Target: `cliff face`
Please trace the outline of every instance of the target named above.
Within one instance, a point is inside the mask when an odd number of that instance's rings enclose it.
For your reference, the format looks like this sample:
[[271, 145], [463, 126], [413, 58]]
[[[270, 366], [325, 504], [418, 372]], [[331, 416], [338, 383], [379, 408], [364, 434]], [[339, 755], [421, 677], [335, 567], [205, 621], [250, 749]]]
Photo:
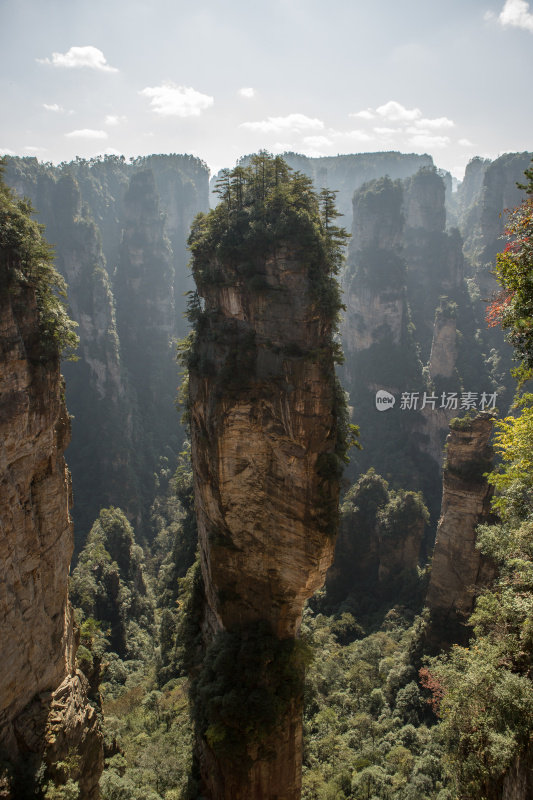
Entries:
[[[464, 211], [461, 223], [465, 231], [465, 252], [468, 254], [472, 271], [476, 269], [480, 272], [478, 278], [482, 291], [494, 291], [496, 284], [490, 273], [493, 267], [496, 254], [501, 248], [500, 236], [505, 226], [505, 217], [501, 211], [517, 206], [524, 197], [523, 191], [519, 189], [516, 184], [524, 181], [524, 172], [530, 165], [533, 152], [506, 153], [492, 162], [485, 162], [475, 170], [473, 179], [467, 182], [465, 177], [465, 195], [473, 194], [477, 201], [470, 209]], [[474, 181], [476, 193], [471, 192], [469, 186]]]
[[401, 210], [402, 200], [401, 184], [385, 178], [358, 192], [354, 198], [354, 220], [348, 258], [349, 265], [345, 283], [346, 304], [347, 308], [342, 330], [343, 339], [348, 357], [346, 370], [351, 366], [350, 354], [367, 350], [381, 340], [392, 346], [397, 347], [405, 343], [407, 322], [407, 309], [405, 293], [405, 262], [403, 258], [402, 235], [404, 218]]
[[462, 253], [462, 241], [457, 230], [446, 231], [445, 183], [435, 170], [423, 169], [403, 183], [403, 204], [405, 219], [403, 235], [404, 252], [407, 265], [407, 291], [412, 318], [416, 330], [415, 334], [423, 362], [427, 362], [433, 337], [435, 312], [442, 296], [456, 299], [464, 277], [464, 261]]
[[[73, 477], [77, 526], [76, 546], [81, 546], [91, 523], [100, 506], [110, 503], [129, 503], [132, 512], [138, 511], [138, 505], [131, 499], [133, 482], [129, 473], [134, 456], [133, 435], [131, 420], [131, 400], [121, 362], [113, 295], [98, 229], [83, 203], [78, 182], [69, 174], [60, 177], [53, 186], [53, 205], [44, 212], [51, 216], [46, 233], [55, 244], [57, 268], [66, 279], [69, 289], [69, 312], [78, 324], [80, 344], [77, 354], [79, 361], [65, 363], [63, 367], [66, 383], [69, 408], [73, 416], [73, 439], [75, 443], [69, 452], [69, 464]], [[90, 469], [91, 464], [98, 465], [97, 469]], [[89, 467], [91, 476], [86, 475]]]
[[381, 514], [378, 524], [378, 530], [380, 558], [378, 572], [378, 582], [382, 590], [387, 594], [391, 594], [389, 586], [395, 579], [409, 572], [414, 573], [419, 563], [421, 546], [427, 521], [427, 513], [421, 505], [420, 499], [413, 493], [408, 492], [390, 501]]
[[465, 623], [472, 611], [476, 595], [482, 587], [489, 585], [496, 573], [494, 565], [476, 549], [476, 526], [489, 520], [492, 489], [482, 474], [491, 468], [492, 452], [489, 442], [492, 431], [492, 416], [487, 413], [481, 413], [471, 421], [452, 427], [447, 440], [447, 459], [444, 471], [442, 509], [438, 527], [426, 602], [431, 612], [432, 622], [432, 639], [446, 643], [465, 640]]
[[[304, 601], [322, 584], [333, 548], [322, 509], [315, 499], [325, 488], [316, 463], [334, 448], [333, 389], [331, 379], [314, 354], [325, 346], [327, 331], [319, 318], [312, 316], [308, 270], [294, 247], [286, 246], [265, 258], [261, 278], [265, 287], [255, 295], [226, 264], [217, 265], [223, 287], [211, 286], [205, 289], [205, 313], [214, 318], [197, 353], [213, 365], [214, 375], [198, 377], [191, 373], [191, 415], [199, 533], [210, 609], [218, 626], [226, 629], [265, 618], [265, 609], [274, 631], [281, 638], [296, 634]], [[224, 396], [223, 378], [228, 380], [229, 396]], [[325, 496], [324, 504], [335, 499]]]
[[396, 596], [406, 578], [416, 572], [426, 525], [428, 521], [428, 513], [420, 496], [413, 492], [390, 492], [386, 481], [371, 469], [359, 479], [346, 495], [341, 508], [341, 517], [334, 561], [327, 574], [326, 584], [328, 601], [339, 604], [349, 596], [354, 597], [363, 604], [370, 598], [382, 600]]
[[[342, 373], [361, 432], [362, 451], [353, 455], [349, 469], [353, 478], [372, 467], [392, 481], [393, 486], [421, 489], [436, 514], [439, 464], [424, 451], [427, 435], [420, 405], [408, 409], [401, 409], [402, 393], [416, 393], [421, 400], [425, 388], [418, 348], [418, 331], [414, 330], [408, 300], [409, 271], [412, 263], [407, 259], [406, 212], [413, 222], [418, 220], [426, 195], [417, 198], [413, 189], [406, 205], [406, 188], [402, 182], [385, 178], [365, 185], [354, 195], [352, 236], [349, 246], [344, 284], [345, 317], [342, 326], [342, 336], [345, 358]], [[394, 396], [395, 404], [382, 413], [376, 406], [377, 390], [385, 390]], [[443, 206], [444, 192], [442, 181], [437, 177], [442, 190], [437, 198]], [[424, 268], [427, 272], [431, 265], [425, 262]]]
[[[352, 457], [352, 478], [372, 466], [396, 487], [421, 489], [435, 520], [440, 510], [442, 450], [450, 418], [460, 413], [460, 402], [453, 408], [446, 407], [448, 393], [455, 392], [460, 401], [462, 391], [489, 392], [491, 384], [483, 359], [476, 318], [465, 280], [461, 237], [457, 229], [446, 230], [445, 183], [434, 168], [424, 167], [403, 182], [382, 179], [366, 184], [354, 195], [352, 237], [349, 247], [344, 285], [344, 297], [347, 308], [342, 330], [345, 359], [343, 374], [361, 433], [362, 451]], [[376, 408], [376, 392], [381, 388], [394, 395], [396, 404]], [[424, 393], [434, 400], [424, 404]]]
[[453, 316], [437, 313], [434, 326], [429, 363], [429, 375], [434, 380], [441, 378], [453, 378], [456, 369], [457, 357], [457, 330], [456, 321]]
[[[395, 151], [385, 152], [364, 153], [319, 157], [310, 157], [295, 153], [284, 153], [284, 159], [291, 168], [300, 171], [312, 180], [316, 191], [320, 191], [324, 187], [329, 187], [338, 192], [336, 202], [338, 209], [345, 218], [345, 226], [350, 228], [353, 195], [362, 185], [387, 175], [393, 180], [407, 178], [423, 167], [430, 167], [434, 164], [430, 155], [406, 154]], [[211, 180], [212, 189], [217, 179], [215, 175]], [[248, 163], [246, 157], [242, 163]]]
[[22, 196], [29, 196], [46, 228], [47, 239], [54, 245], [57, 269], [68, 281], [70, 314], [79, 326], [78, 362], [65, 364], [67, 404], [73, 416], [73, 438], [68, 457], [73, 476], [77, 550], [81, 547], [101, 507], [120, 506], [137, 524], [142, 539], [151, 531], [146, 523], [154, 491], [154, 476], [163, 455], [172, 470], [184, 438], [174, 410], [177, 375], [171, 339], [185, 334], [183, 293], [193, 284], [187, 265], [186, 233], [196, 213], [207, 208], [208, 170], [197, 158], [182, 156], [152, 156], [127, 163], [124, 158], [108, 157], [86, 161], [81, 159], [55, 167], [38, 163], [37, 159], [9, 158], [6, 165], [7, 182]]
[[73, 667], [74, 648], [70, 613], [67, 603], [67, 578], [72, 551], [72, 528], [69, 512], [70, 483], [62, 453], [70, 439], [70, 425], [62, 395], [58, 361], [52, 366], [40, 363], [35, 327], [38, 316], [35, 299], [21, 292], [15, 305], [3, 292], [1, 314], [3, 348], [1, 369], [2, 415], [1, 421], [2, 491], [2, 552], [4, 567], [2, 641], [11, 643], [3, 655], [0, 690], [4, 720], [12, 720], [37, 692], [59, 684]]
[[[71, 609], [67, 595], [67, 579], [73, 547], [72, 525], [69, 510], [71, 499], [70, 479], [63, 456], [70, 437], [70, 424], [65, 405], [56, 344], [47, 340], [43, 328], [43, 286], [32, 284], [37, 266], [28, 272], [27, 249], [11, 246], [9, 226], [0, 246], [0, 325], [2, 346], [0, 362], [0, 559], [0, 639], [2, 643], [2, 669], [0, 673], [0, 748], [27, 781], [42, 761], [48, 768], [46, 776], [53, 779], [55, 762], [66, 758], [71, 750], [80, 757], [70, 776], [80, 784], [81, 798], [98, 798], [98, 779], [103, 766], [102, 741], [95, 708], [87, 701], [87, 682], [75, 666], [76, 647]], [[18, 775], [12, 797], [24, 796]], [[29, 235], [36, 236], [30, 222]], [[8, 206], [7, 217], [15, 213]]]
[[[337, 414], [338, 396], [332, 360], [332, 313], [323, 311], [318, 287], [335, 292], [324, 255], [299, 243], [298, 221], [287, 227], [293, 234], [261, 246], [244, 209], [241, 231], [216, 234], [232, 242], [232, 234], [246, 243], [246, 234], [258, 245], [253, 256], [215, 254], [204, 231], [224, 221], [225, 206], [221, 206], [198, 228], [196, 241], [207, 242], [208, 251], [201, 254], [193, 236], [193, 267], [200, 297], [194, 345], [189, 360], [189, 406], [201, 566], [205, 588], [204, 631], [207, 648], [196, 692], [201, 772], [208, 796], [214, 800], [295, 799], [300, 797], [302, 744], [302, 647], [296, 640], [304, 603], [323, 582], [333, 554], [338, 496]], [[264, 172], [276, 168], [276, 184], [283, 179], [289, 192], [294, 189], [282, 162], [257, 157]], [[264, 211], [267, 226], [279, 224], [281, 199], [271, 187], [273, 208]], [[250, 218], [260, 212], [250, 191]], [[306, 228], [307, 236], [314, 236], [319, 249], [320, 233]], [[225, 708], [218, 710], [219, 696], [227, 695]], [[296, 183], [295, 202], [303, 202]]]

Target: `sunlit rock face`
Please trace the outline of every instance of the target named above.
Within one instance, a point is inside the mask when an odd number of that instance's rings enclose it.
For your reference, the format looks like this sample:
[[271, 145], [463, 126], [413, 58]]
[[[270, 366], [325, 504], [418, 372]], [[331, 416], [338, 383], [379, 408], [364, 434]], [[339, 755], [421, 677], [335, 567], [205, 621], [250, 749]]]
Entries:
[[[218, 280], [198, 287], [204, 300], [203, 321], [197, 333], [195, 363], [190, 370], [190, 408], [193, 461], [201, 559], [206, 597], [204, 632], [207, 644], [225, 631], [246, 638], [256, 625], [263, 625], [282, 643], [297, 636], [304, 603], [323, 582], [333, 554], [339, 485], [331, 464], [336, 449], [335, 382], [330, 348], [331, 322], [321, 316], [313, 299], [309, 269], [295, 245], [288, 242], [265, 256], [251, 277], [243, 278], [231, 263], [213, 263]], [[239, 773], [232, 761], [216, 753], [205, 739], [200, 743], [200, 760], [208, 797], [229, 799], [300, 798], [302, 745], [302, 695], [297, 693], [286, 705], [275, 728], [259, 745], [247, 748], [248, 767]]]
[[[65, 759], [71, 751], [81, 756], [72, 777], [80, 783], [80, 798], [91, 800], [98, 797], [98, 780], [103, 766], [102, 741], [95, 709], [88, 703], [86, 681], [74, 666], [76, 649], [71, 608], [68, 601], [67, 582], [73, 547], [72, 525], [69, 510], [71, 499], [70, 478], [63, 455], [70, 438], [70, 423], [64, 401], [64, 391], [57, 355], [52, 357], [42, 344], [35, 291], [22, 281], [6, 279], [17, 257], [3, 250], [0, 254], [3, 286], [0, 290], [0, 474], [0, 640], [2, 644], [2, 667], [0, 671], [0, 748], [16, 767], [22, 762], [27, 773], [42, 760], [52, 769], [55, 761]], [[20, 797], [15, 785], [8, 797]]]
[[453, 426], [447, 440], [447, 457], [444, 471], [442, 508], [437, 533], [430, 580], [426, 600], [432, 616], [432, 638], [444, 644], [464, 639], [465, 624], [473, 609], [475, 598], [482, 588], [490, 584], [496, 574], [494, 565], [476, 549], [476, 526], [490, 519], [490, 504], [493, 488], [482, 475], [491, 467], [492, 451], [489, 442], [492, 431], [493, 417], [485, 411], [471, 421], [462, 423], [460, 427]]

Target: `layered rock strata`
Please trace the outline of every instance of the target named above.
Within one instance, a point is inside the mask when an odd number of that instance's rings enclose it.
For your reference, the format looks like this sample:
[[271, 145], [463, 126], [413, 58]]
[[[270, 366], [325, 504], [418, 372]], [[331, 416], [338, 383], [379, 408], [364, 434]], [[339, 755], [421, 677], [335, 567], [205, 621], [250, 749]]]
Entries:
[[[210, 272], [211, 280], [197, 278], [203, 309], [196, 327], [196, 342], [190, 366], [190, 408], [193, 463], [202, 573], [205, 587], [204, 634], [208, 647], [207, 656], [218, 666], [209, 673], [205, 661], [197, 695], [203, 698], [203, 723], [200, 727], [200, 763], [206, 795], [213, 800], [258, 800], [262, 798], [293, 800], [300, 797], [302, 745], [302, 667], [296, 641], [304, 602], [323, 582], [333, 555], [338, 495], [336, 443], [335, 381], [331, 353], [331, 322], [318, 311], [309, 267], [296, 243], [286, 241], [256, 260], [253, 275], [245, 275], [233, 262], [214, 259], [202, 272]], [[266, 708], [249, 711], [252, 734], [241, 749], [232, 749], [232, 737], [238, 735], [213, 722], [213, 701], [205, 699], [218, 679], [218, 695], [240, 696], [242, 706], [260, 695], [275, 717], [260, 723]], [[243, 697], [242, 685], [255, 672], [258, 678]], [[287, 694], [284, 688], [296, 677], [300, 684]], [[249, 670], [242, 665], [251, 658]]]
[[447, 442], [447, 454], [443, 480], [443, 494], [441, 515], [438, 526], [430, 580], [426, 600], [432, 616], [431, 639], [444, 645], [464, 640], [467, 635], [466, 622], [473, 609], [475, 598], [481, 589], [489, 585], [496, 575], [495, 565], [476, 548], [476, 529], [478, 525], [489, 520], [491, 515], [490, 507], [493, 488], [483, 475], [492, 467], [492, 449], [489, 442], [492, 433], [493, 417], [485, 411], [473, 419], [460, 421], [452, 426]]
[[50, 767], [44, 776], [53, 779], [53, 764], [73, 753], [78, 757], [69, 777], [80, 784], [80, 798], [91, 800], [98, 797], [98, 780], [103, 765], [102, 742], [95, 709], [87, 700], [87, 683], [75, 665], [76, 642], [67, 591], [68, 572], [73, 549], [73, 534], [69, 508], [71, 501], [70, 477], [62, 455], [70, 439], [70, 422], [66, 409], [57, 348], [45, 341], [41, 320], [44, 312], [39, 305], [39, 296], [31, 282], [22, 277], [28, 269], [25, 250], [6, 247], [4, 243], [12, 234], [7, 221], [0, 251], [0, 478], [0, 639], [2, 646], [0, 677], [0, 747], [2, 756], [12, 763], [16, 776], [8, 797], [23, 797], [41, 763]]

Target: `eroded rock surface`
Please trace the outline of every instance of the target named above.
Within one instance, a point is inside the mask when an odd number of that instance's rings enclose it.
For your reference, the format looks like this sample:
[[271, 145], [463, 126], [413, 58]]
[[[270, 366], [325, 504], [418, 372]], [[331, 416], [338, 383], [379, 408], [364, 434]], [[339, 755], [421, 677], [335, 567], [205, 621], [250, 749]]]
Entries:
[[[73, 547], [72, 524], [69, 511], [71, 500], [70, 478], [63, 455], [70, 437], [70, 421], [66, 410], [57, 348], [44, 340], [35, 288], [21, 276], [20, 252], [1, 247], [0, 252], [0, 628], [1, 656], [0, 683], [0, 749], [16, 768], [23, 764], [26, 779], [33, 766], [37, 769], [45, 749], [45, 728], [53, 729], [57, 744], [56, 759], [63, 759], [72, 748], [76, 752], [77, 740], [69, 735], [72, 724], [72, 703], [58, 704], [58, 686], [75, 698], [77, 723], [86, 740], [91, 739], [91, 752], [101, 753], [87, 765], [91, 774], [79, 797], [92, 800], [98, 796], [97, 784], [102, 765], [102, 738], [95, 721], [96, 711], [89, 705], [83, 685], [76, 685], [75, 656], [76, 649], [71, 608], [68, 601], [67, 582]], [[29, 710], [35, 697], [49, 693], [51, 701], [36, 721]], [[20, 789], [12, 788], [12, 797], [23, 797]]]
[[491, 469], [492, 451], [489, 442], [492, 433], [493, 417], [485, 411], [470, 421], [465, 421], [453, 427], [447, 439], [447, 458], [444, 472], [442, 510], [438, 526], [430, 580], [426, 600], [432, 616], [432, 638], [445, 644], [464, 639], [466, 634], [465, 624], [473, 608], [475, 598], [481, 588], [488, 585], [496, 575], [495, 565], [476, 549], [476, 526], [491, 519], [490, 505], [493, 489], [483, 474]]
[[189, 360], [189, 408], [201, 565], [205, 590], [203, 634], [207, 651], [196, 688], [199, 759], [205, 794], [213, 800], [297, 800], [301, 793], [303, 666], [297, 638], [304, 603], [323, 582], [333, 555], [337, 518], [339, 460], [337, 422], [338, 393], [332, 359], [332, 317], [323, 312], [317, 292], [317, 270], [328, 271], [327, 263], [316, 266], [314, 275], [297, 237], [267, 247], [248, 265], [213, 255], [194, 272], [201, 300], [193, 353]]

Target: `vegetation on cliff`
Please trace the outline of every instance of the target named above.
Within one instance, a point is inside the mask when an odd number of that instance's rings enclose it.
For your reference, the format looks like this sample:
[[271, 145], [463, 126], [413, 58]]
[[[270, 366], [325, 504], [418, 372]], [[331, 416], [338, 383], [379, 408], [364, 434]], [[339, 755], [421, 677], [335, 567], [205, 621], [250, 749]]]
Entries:
[[39, 317], [40, 341], [44, 357], [57, 358], [61, 355], [73, 355], [78, 343], [78, 338], [75, 332], [75, 324], [68, 316], [66, 305], [66, 285], [64, 280], [54, 267], [52, 249], [43, 237], [43, 227], [31, 219], [33, 208], [28, 200], [16, 198], [4, 181], [2, 164], [0, 162], [0, 268], [2, 272], [2, 291], [19, 292], [21, 287], [31, 288], [35, 293]]
[[281, 157], [262, 152], [251, 158], [250, 165], [223, 171], [217, 183], [217, 192], [221, 202], [207, 215], [198, 215], [189, 236], [189, 244], [193, 257], [193, 274], [199, 287], [212, 277], [209, 272], [209, 266], [214, 256], [238, 265], [245, 275], [247, 267], [254, 271], [254, 260], [263, 256], [288, 240], [297, 243], [299, 251], [308, 265], [317, 294], [316, 300], [329, 319], [333, 319], [342, 306], [338, 287], [332, 276], [337, 274], [343, 261], [343, 245], [347, 237], [346, 231], [333, 223], [339, 215], [334, 206], [334, 192], [325, 189], [317, 196], [311, 180], [301, 173], [292, 171]]
[[495, 275], [501, 287], [500, 293], [489, 307], [487, 315], [488, 324], [493, 326], [500, 325], [507, 332], [507, 336], [524, 370], [533, 370], [533, 187], [533, 166], [525, 172], [529, 184], [520, 186], [527, 191], [528, 197], [516, 208], [508, 213], [507, 222], [504, 235], [507, 240], [504, 250], [496, 256]]
[[[533, 709], [533, 464], [531, 457], [533, 442], [532, 394], [525, 393], [515, 406], [515, 414], [496, 422], [496, 449], [502, 457], [502, 465], [489, 476], [497, 491], [493, 504], [500, 517], [497, 524], [480, 526], [479, 548], [499, 565], [499, 576], [493, 587], [480, 595], [470, 621], [475, 633], [468, 648], [454, 646], [450, 654], [434, 659], [430, 666], [436, 708], [442, 720], [439, 726], [446, 747], [450, 776], [460, 798], [492, 800], [500, 797], [509, 772], [531, 748]], [[514, 236], [520, 233], [498, 258], [497, 273], [505, 294], [503, 304], [489, 306], [490, 320], [499, 320], [508, 330], [522, 368], [517, 373], [522, 381], [531, 376], [533, 360], [533, 343], [529, 334], [533, 271], [533, 252], [528, 238], [521, 239], [531, 222], [531, 202], [529, 198], [511, 216]], [[528, 195], [533, 191], [533, 173], [526, 171]], [[532, 788], [527, 775], [523, 780], [526, 793]]]
[[340, 511], [340, 527], [334, 562], [327, 575], [327, 607], [344, 602], [355, 603], [359, 613], [370, 614], [382, 605], [384, 600], [393, 598], [398, 602], [421, 602], [425, 581], [420, 565], [422, 545], [429, 515], [421, 494], [403, 490], [391, 490], [388, 483], [372, 468], [355, 482], [344, 496]]
[[[80, 622], [87, 629], [90, 625], [89, 620], [96, 620], [108, 640], [108, 650], [114, 654], [112, 658], [107, 658], [103, 679], [120, 685], [131, 670], [153, 650], [154, 618], [154, 602], [150, 589], [146, 584], [143, 550], [135, 543], [132, 526], [119, 508], [102, 509], [90, 532], [71, 577], [70, 591], [73, 604], [79, 610]], [[88, 659], [88, 654], [82, 653]]]
[[[305, 738], [303, 799], [311, 800], [456, 800], [499, 800], [507, 772], [531, 742], [533, 649], [532, 512], [533, 399], [526, 394], [508, 418], [497, 424], [496, 446], [502, 457], [501, 469], [492, 475], [500, 521], [479, 531], [480, 548], [500, 565], [500, 578], [480, 599], [470, 622], [475, 633], [470, 645], [425, 664], [422, 653], [425, 621], [420, 605], [426, 576], [415, 564], [427, 512], [420, 494], [398, 487], [420, 487], [412, 477], [428, 471], [422, 443], [404, 421], [378, 414], [382, 430], [366, 450], [372, 460], [387, 456], [389, 483], [371, 469], [346, 493], [341, 510], [340, 572], [304, 611], [301, 643], [281, 642], [266, 628], [221, 634], [211, 646], [200, 668], [199, 615], [203, 600], [202, 578], [196, 554], [197, 532], [188, 453], [162, 453], [150, 445], [153, 471], [129, 460], [132, 451], [103, 434], [101, 448], [159, 492], [139, 536], [146, 549], [143, 554], [125, 514], [115, 508], [102, 509], [70, 580], [80, 623], [79, 664], [95, 689], [99, 678], [106, 726], [106, 768], [102, 782], [103, 800], [184, 800], [197, 797], [189, 697], [197, 699], [196, 721], [214, 750], [246, 769], [248, 743], [260, 751], [294, 698], [305, 692]], [[333, 192], [316, 193], [309, 179], [288, 169], [281, 159], [262, 155], [220, 177], [218, 207], [195, 221], [190, 241], [199, 288], [224, 287], [225, 277], [217, 265], [227, 259], [251, 295], [264, 297], [268, 287], [257, 268], [266, 251], [281, 248], [297, 231], [301, 257], [312, 266], [314, 311], [329, 325], [331, 353], [340, 358], [333, 327], [342, 302], [333, 278], [340, 265], [345, 235], [336, 225]], [[112, 308], [118, 247], [114, 239], [131, 170], [153, 169], [159, 194], [171, 193], [172, 157], [139, 159], [131, 166], [113, 157], [67, 166], [54, 203], [66, 242], [77, 253], [94, 250], [95, 219], [102, 227], [110, 264], [109, 274], [101, 257], [83, 262], [80, 272], [81, 311], [93, 319], [104, 301]], [[426, 387], [416, 344], [428, 350], [428, 338], [421, 343], [428, 293], [415, 274], [406, 285], [406, 251], [442, 270], [461, 246], [456, 234], [431, 231], [422, 242], [411, 231], [403, 254], [367, 253], [368, 284], [392, 298], [392, 289], [418, 307], [402, 328], [402, 349], [377, 341], [351, 369], [385, 378], [407, 376], [412, 390]], [[0, 187], [0, 243], [16, 241], [22, 260], [6, 272], [37, 292], [48, 358], [75, 344], [61, 304], [62, 280], [53, 269], [37, 223], [30, 222], [30, 207]], [[531, 208], [529, 199], [509, 220], [516, 229], [498, 263], [504, 293], [492, 308], [492, 319], [505, 323], [527, 375], [531, 364]], [[203, 297], [189, 294], [189, 317], [196, 327], [183, 351], [186, 362], [207, 378], [213, 365], [197, 347], [196, 338], [201, 330], [229, 345], [220, 391], [236, 392], [247, 381], [261, 342], [232, 328], [216, 332]], [[431, 286], [439, 320], [457, 320], [459, 335], [458, 379], [484, 375], [480, 362], [483, 343], [465, 287], [443, 298], [436, 283]], [[336, 455], [319, 464], [325, 478], [338, 478], [353, 429], [345, 412], [339, 413]], [[388, 186], [395, 203], [383, 205], [393, 225], [402, 226], [402, 192], [398, 184], [385, 179], [363, 190], [360, 200], [372, 204]], [[159, 358], [159, 345], [148, 343], [136, 365], [136, 346], [130, 347], [130, 364], [142, 383], [144, 368]], [[85, 416], [86, 440], [103, 427], [100, 408]], [[131, 301], [140, 325], [155, 323], [138, 296]], [[178, 285], [167, 260], [159, 266], [169, 295]], [[94, 206], [74, 212], [77, 181]], [[168, 241], [157, 209], [158, 241], [148, 261], [161, 245], [168, 257]], [[303, 360], [315, 355], [293, 346], [275, 355]], [[183, 172], [183, 213], [196, 189]], [[123, 401], [124, 430], [135, 423], [135, 406]], [[431, 169], [410, 184], [436, 185], [441, 180]], [[151, 195], [153, 212], [158, 197], [139, 190], [141, 178], [131, 195], [140, 205]], [[114, 326], [104, 327], [113, 350], [121, 346]], [[122, 325], [129, 325], [127, 293], [123, 294]], [[80, 395], [90, 379], [89, 368], [75, 386]], [[42, 166], [42, 194], [54, 168]], [[480, 461], [468, 479], [485, 473], [489, 465]], [[191, 159], [190, 174], [203, 174], [201, 165]], [[337, 383], [338, 410], [344, 407], [344, 393]], [[185, 236], [176, 229], [169, 236], [173, 245]], [[126, 496], [137, 483], [128, 479], [122, 487]], [[128, 271], [130, 254], [124, 253], [120, 270]], [[137, 447], [144, 452], [148, 438], [140, 437]], [[302, 664], [310, 660], [305, 680], [302, 684]], [[147, 412], [144, 424], [151, 427], [153, 412]], [[412, 550], [401, 556], [407, 540]]]
[[186, 333], [184, 292], [192, 287], [186, 244], [190, 223], [197, 212], [208, 208], [208, 168], [199, 158], [171, 154], [126, 160], [118, 155], [76, 160], [55, 165], [41, 163], [35, 158], [6, 157], [5, 180], [21, 196], [27, 196], [39, 213], [37, 219], [46, 226], [46, 237], [55, 247], [56, 268], [69, 287], [69, 315], [77, 322], [80, 341], [77, 363], [63, 363], [68, 408], [73, 417], [73, 433], [68, 460], [73, 477], [76, 557], [101, 507], [120, 506], [134, 522], [142, 540], [151, 536], [150, 508], [157, 490], [153, 476], [160, 469], [160, 459], [167, 459], [173, 472], [183, 441], [183, 430], [175, 416], [174, 402], [177, 379], [173, 339]]

